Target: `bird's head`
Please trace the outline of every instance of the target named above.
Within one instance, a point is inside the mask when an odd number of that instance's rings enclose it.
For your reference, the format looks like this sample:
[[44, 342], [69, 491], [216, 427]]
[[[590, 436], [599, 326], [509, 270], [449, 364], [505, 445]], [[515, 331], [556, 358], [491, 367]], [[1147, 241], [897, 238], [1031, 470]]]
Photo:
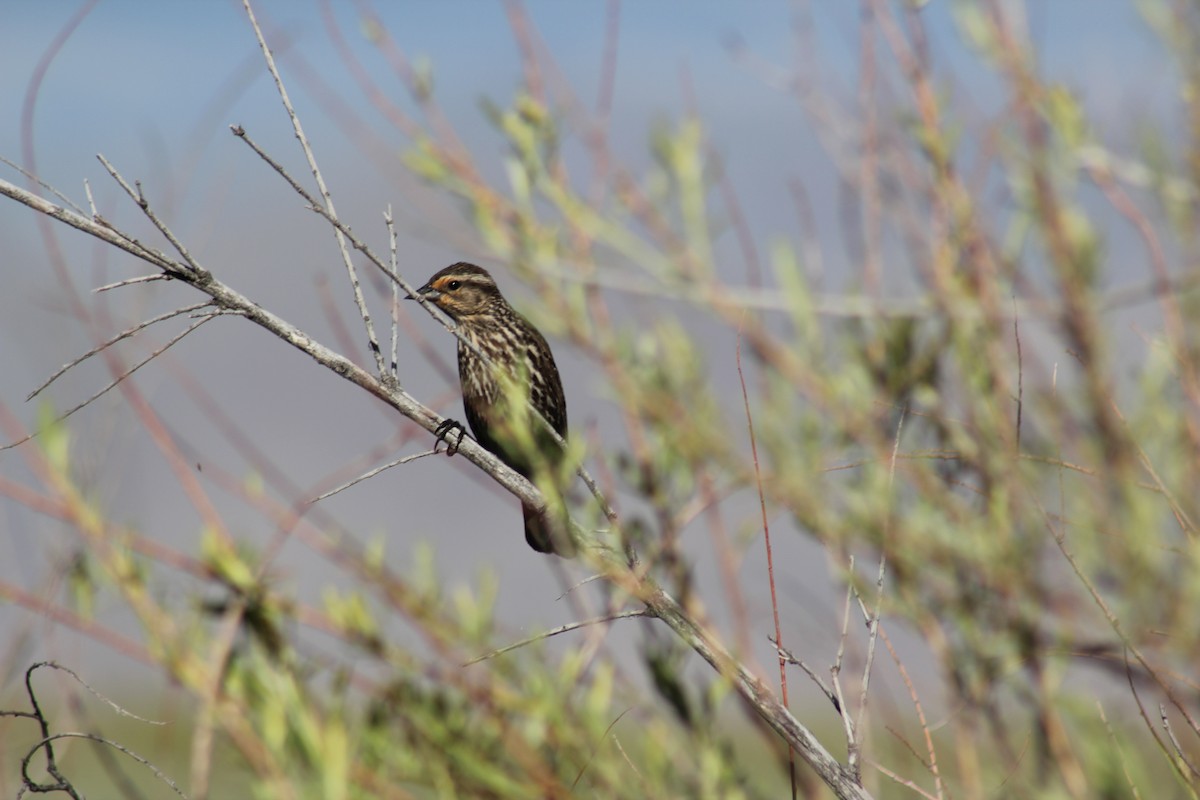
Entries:
[[492, 276], [482, 268], [466, 262], [459, 262], [441, 270], [431, 277], [426, 284], [417, 290], [417, 294], [431, 301], [457, 322], [468, 322], [473, 318], [491, 316], [505, 302]]

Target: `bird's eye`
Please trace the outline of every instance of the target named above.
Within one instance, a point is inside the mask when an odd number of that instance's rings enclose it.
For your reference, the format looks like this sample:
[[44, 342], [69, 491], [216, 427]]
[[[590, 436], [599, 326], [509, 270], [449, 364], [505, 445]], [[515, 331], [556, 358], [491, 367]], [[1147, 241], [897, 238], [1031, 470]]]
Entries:
[[447, 288], [451, 291], [457, 290], [461, 286], [461, 282], [457, 280], [452, 280], [447, 284]]

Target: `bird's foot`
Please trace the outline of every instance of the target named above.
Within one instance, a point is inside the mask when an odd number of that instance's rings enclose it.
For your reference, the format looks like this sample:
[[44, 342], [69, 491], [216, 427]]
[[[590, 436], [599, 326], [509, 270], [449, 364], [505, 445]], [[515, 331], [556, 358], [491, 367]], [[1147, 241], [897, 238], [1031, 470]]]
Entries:
[[[456, 454], [466, 433], [465, 428], [461, 422], [451, 419], [445, 419], [434, 431], [435, 439], [434, 450], [437, 451], [437, 445], [442, 442], [446, 442], [446, 455], [451, 456]], [[457, 430], [458, 435], [452, 442], [449, 437], [451, 432]]]

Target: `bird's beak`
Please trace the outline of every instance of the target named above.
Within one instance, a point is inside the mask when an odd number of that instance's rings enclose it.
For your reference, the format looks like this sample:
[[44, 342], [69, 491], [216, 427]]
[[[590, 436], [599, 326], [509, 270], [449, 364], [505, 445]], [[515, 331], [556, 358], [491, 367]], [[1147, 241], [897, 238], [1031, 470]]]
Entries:
[[[441, 297], [442, 293], [434, 288], [429, 284], [427, 284], [416, 290], [416, 294], [432, 302], [436, 302]], [[415, 300], [418, 298], [410, 296], [408, 299]]]

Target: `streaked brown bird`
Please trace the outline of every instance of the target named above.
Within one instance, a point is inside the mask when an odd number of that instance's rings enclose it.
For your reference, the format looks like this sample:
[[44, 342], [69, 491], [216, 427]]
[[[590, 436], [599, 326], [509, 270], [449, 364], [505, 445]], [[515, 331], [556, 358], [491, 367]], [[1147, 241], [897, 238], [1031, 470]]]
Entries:
[[[510, 306], [486, 269], [461, 261], [437, 272], [416, 292], [434, 303], [456, 322], [463, 336], [490, 359], [490, 365], [460, 339], [457, 353], [461, 389], [467, 421], [476, 441], [516, 471], [531, 480], [539, 465], [554, 472], [563, 457], [562, 449], [529, 411], [529, 406], [537, 410], [561, 437], [567, 434], [566, 402], [558, 369], [546, 340], [534, 326]], [[527, 505], [523, 507], [526, 540], [535, 551], [569, 557], [576, 552], [565, 519], [557, 526]], [[528, 404], [517, 410], [512, 385], [528, 392]], [[447, 420], [437, 434], [442, 438], [461, 424]]]

